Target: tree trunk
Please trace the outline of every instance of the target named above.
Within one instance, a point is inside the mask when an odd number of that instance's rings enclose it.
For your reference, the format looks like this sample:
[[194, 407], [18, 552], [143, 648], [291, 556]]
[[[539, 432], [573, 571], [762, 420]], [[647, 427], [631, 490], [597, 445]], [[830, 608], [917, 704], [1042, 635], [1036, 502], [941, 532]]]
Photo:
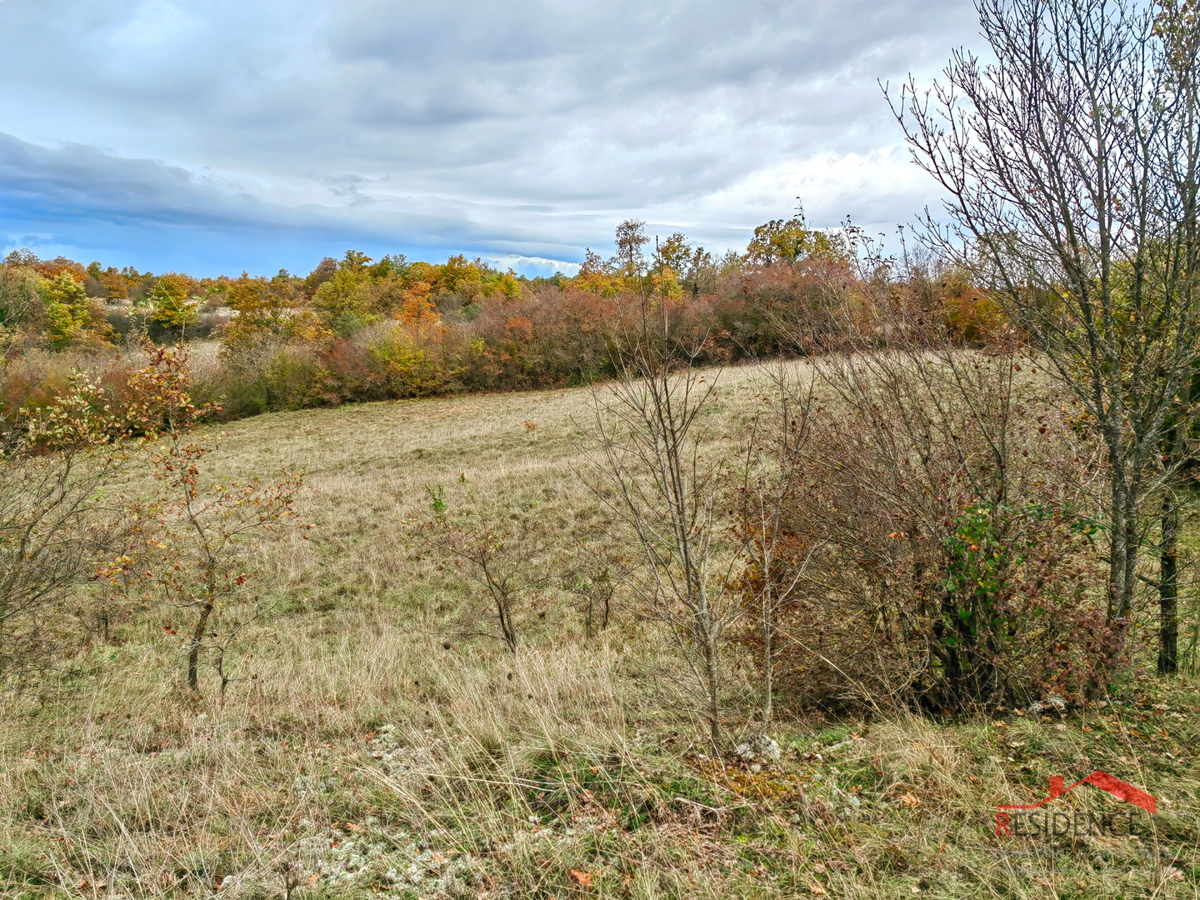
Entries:
[[[1131, 543], [1130, 534], [1133, 523], [1129, 522], [1128, 491], [1119, 474], [1114, 471], [1111, 502], [1110, 558], [1108, 619], [1110, 623], [1123, 620], [1127, 617], [1133, 601], [1133, 586], [1129, 577], [1136, 564], [1137, 548], [1136, 535]], [[1120, 460], [1115, 453], [1110, 453], [1110, 464], [1115, 471], [1120, 465]]]
[[714, 749], [719, 745], [720, 737], [719, 673], [718, 652], [711, 631], [711, 623], [705, 623], [709, 626], [704, 632], [704, 647], [706, 684], [708, 695], [708, 717], [710, 721], [710, 736]]
[[772, 607], [769, 589], [765, 588], [768, 599], [763, 602], [763, 643], [764, 693], [763, 716], [763, 723], [764, 729], [768, 727], [773, 715], [773, 648]]
[[1169, 492], [1164, 499], [1161, 520], [1160, 574], [1159, 584], [1160, 604], [1160, 645], [1157, 667], [1158, 675], [1172, 675], [1178, 671], [1178, 548], [1180, 532], [1180, 515], [1178, 499]]
[[198, 694], [198, 664], [204, 636], [209, 618], [214, 608], [213, 600], [208, 600], [202, 605], [199, 619], [193, 633], [188, 660], [187, 680], [189, 689], [194, 693]]

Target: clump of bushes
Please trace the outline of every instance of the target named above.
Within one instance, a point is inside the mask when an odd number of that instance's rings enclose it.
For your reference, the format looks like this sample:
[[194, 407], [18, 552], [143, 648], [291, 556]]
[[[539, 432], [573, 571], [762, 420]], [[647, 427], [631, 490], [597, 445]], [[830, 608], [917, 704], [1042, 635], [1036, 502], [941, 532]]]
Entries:
[[[743, 490], [779, 497], [777, 517], [741, 516], [753, 544], [771, 543], [772, 555], [757, 554], [744, 575], [745, 602], [759, 614], [741, 636], [785, 703], [834, 705], [895, 701], [949, 714], [1008, 703], [1024, 704], [1052, 692], [1077, 701], [1094, 696], [1108, 686], [1123, 626], [1106, 623], [1103, 556], [1092, 541], [1099, 527], [1091, 517], [1090, 487], [1098, 481], [1084, 442], [1045, 393], [1046, 386], [1023, 377], [1027, 359], [1014, 344], [969, 352], [925, 334], [921, 340], [883, 352], [843, 354], [814, 367], [813, 382], [792, 386], [786, 420], [779, 428], [770, 477]], [[774, 598], [763, 622], [763, 596]]]

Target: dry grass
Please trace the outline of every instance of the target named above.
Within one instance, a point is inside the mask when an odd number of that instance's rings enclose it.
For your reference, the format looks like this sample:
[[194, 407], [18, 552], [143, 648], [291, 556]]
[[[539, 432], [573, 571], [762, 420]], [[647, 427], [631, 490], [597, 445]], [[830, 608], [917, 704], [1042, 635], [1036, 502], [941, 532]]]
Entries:
[[[1126, 696], [1143, 700], [1062, 720], [997, 713], [996, 721], [946, 726], [904, 717], [864, 722], [795, 721], [776, 727], [782, 760], [757, 768], [732, 756], [715, 760], [664, 674], [672, 662], [658, 638], [625, 618], [599, 640], [587, 641], [573, 599], [550, 584], [530, 599], [522, 623], [527, 639], [515, 658], [494, 641], [462, 639], [464, 618], [486, 608], [464, 582], [410, 556], [410, 521], [430, 514], [429, 485], [442, 485], [449, 510], [494, 518], [521, 508], [560, 541], [534, 564], [553, 576], [596, 536], [597, 506], [576, 475], [584, 462], [578, 427], [592, 414], [587, 390], [379, 404], [264, 416], [226, 426], [214, 477], [268, 477], [283, 468], [307, 472], [304, 512], [317, 528], [263, 550], [255, 582], [265, 617], [246, 629], [231, 660], [236, 679], [220, 699], [210, 673], [203, 702], [180, 693], [181, 641], [163, 628], [183, 623], [175, 609], [144, 611], [108, 644], [93, 644], [60, 694], [8, 704], [0, 744], [0, 895], [17, 897], [351, 897], [355, 896], [696, 898], [825, 896], [1068, 897], [1196, 897], [1199, 783], [1192, 756], [1199, 703], [1185, 686], [1132, 685]], [[995, 803], [1040, 797], [1051, 774], [1079, 777], [1102, 767], [1168, 799], [1140, 838], [1059, 842], [1056, 859], [1006, 855], [990, 830]], [[753, 369], [723, 375], [717, 452], [728, 451], [761, 395]], [[731, 709], [733, 731], [750, 728], [751, 697]], [[1101, 809], [1107, 796], [1079, 791], [1064, 803]]]

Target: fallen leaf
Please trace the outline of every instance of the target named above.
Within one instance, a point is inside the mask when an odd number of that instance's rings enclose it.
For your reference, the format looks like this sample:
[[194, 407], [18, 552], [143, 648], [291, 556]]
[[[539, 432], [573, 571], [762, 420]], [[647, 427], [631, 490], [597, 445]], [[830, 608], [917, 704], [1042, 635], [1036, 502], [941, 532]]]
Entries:
[[592, 887], [593, 881], [593, 875], [589, 872], [573, 869], [569, 871], [569, 876], [581, 886], [587, 888]]
[[904, 793], [899, 799], [899, 801], [903, 806], [911, 808], [921, 805], [921, 800], [910, 793]]
[[825, 895], [827, 892], [823, 887], [816, 883], [812, 883], [809, 887], [810, 892], [815, 895]]

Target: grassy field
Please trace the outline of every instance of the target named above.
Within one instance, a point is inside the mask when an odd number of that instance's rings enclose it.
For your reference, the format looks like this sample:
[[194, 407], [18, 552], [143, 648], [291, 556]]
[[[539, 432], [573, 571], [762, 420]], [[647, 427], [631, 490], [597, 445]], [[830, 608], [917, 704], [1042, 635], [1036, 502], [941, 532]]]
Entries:
[[[185, 615], [169, 607], [144, 611], [75, 661], [79, 674], [54, 695], [8, 702], [0, 735], [0, 895], [15, 897], [407, 897], [434, 898], [1029, 897], [1194, 897], [1200, 894], [1200, 773], [1196, 769], [1200, 700], [1192, 682], [1133, 682], [1108, 704], [1068, 715], [1005, 710], [971, 723], [941, 724], [903, 715], [844, 720], [814, 715], [773, 724], [778, 762], [714, 754], [670, 676], [676, 667], [659, 635], [624, 615], [600, 637], [587, 639], [578, 600], [558, 584], [596, 534], [597, 504], [579, 478], [587, 463], [580, 436], [593, 411], [588, 390], [377, 404], [262, 416], [228, 425], [211, 465], [213, 477], [270, 477], [282, 469], [307, 473], [301, 509], [312, 531], [289, 534], [262, 550], [253, 584], [263, 616], [247, 626], [230, 652], [233, 680], [222, 698], [210, 669], [202, 670], [202, 701], [180, 690]], [[522, 650], [513, 657], [496, 641], [470, 637], [487, 609], [479, 590], [420, 555], [412, 523], [430, 514], [433, 495], [453, 513], [499, 522], [515, 515], [534, 519], [540, 551], [528, 564], [548, 577], [522, 606]], [[997, 838], [995, 804], [1035, 802], [1056, 774], [1071, 783], [1101, 768], [1157, 796], [1158, 813], [1138, 816], [1130, 837]], [[710, 420], [713, 452], [732, 452], [764, 389], [750, 368], [722, 373], [718, 411]], [[749, 683], [728, 712], [729, 749], [755, 729]], [[1064, 811], [1112, 812], [1117, 801], [1086, 785], [1055, 804]]]

